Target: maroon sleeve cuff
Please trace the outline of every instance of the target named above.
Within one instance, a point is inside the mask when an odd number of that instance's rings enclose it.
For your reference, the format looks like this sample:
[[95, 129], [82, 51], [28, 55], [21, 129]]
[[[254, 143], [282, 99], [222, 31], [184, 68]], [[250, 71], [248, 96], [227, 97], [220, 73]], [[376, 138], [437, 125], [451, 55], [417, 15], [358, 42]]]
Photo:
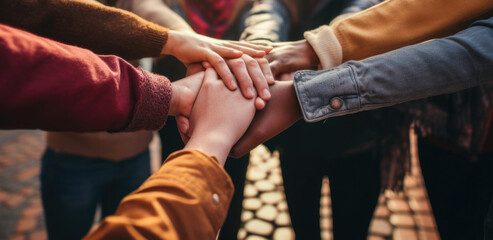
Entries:
[[152, 130], [157, 130], [162, 128], [166, 122], [168, 116], [172, 94], [172, 86], [170, 81], [165, 77], [151, 73], [139, 68], [143, 76], [143, 81], [139, 82], [136, 102], [131, 120], [129, 124], [123, 131]]

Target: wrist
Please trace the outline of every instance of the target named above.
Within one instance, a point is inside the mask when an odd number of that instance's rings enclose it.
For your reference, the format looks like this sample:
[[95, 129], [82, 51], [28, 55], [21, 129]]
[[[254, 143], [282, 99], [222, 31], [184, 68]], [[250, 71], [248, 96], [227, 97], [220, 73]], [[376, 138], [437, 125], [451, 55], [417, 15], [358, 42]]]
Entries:
[[168, 33], [168, 37], [166, 42], [163, 47], [161, 51], [161, 55], [173, 55], [172, 51], [176, 45], [177, 39], [177, 31], [173, 30], [169, 30]]
[[181, 95], [180, 91], [180, 87], [175, 85], [176, 84], [171, 83], [172, 90], [170, 103], [170, 107], [168, 115], [171, 116], [177, 116], [180, 108], [180, 95]]
[[322, 69], [326, 69], [341, 65], [343, 56], [342, 48], [341, 44], [332, 30], [330, 26], [322, 26], [314, 30], [305, 32], [304, 36], [308, 44], [311, 46], [319, 61]]
[[192, 136], [183, 149], [196, 149], [201, 151], [211, 156], [215, 156], [220, 164], [224, 166], [227, 157], [233, 145], [232, 141], [229, 140], [221, 134], [215, 133], [212, 130], [207, 133], [203, 134], [196, 132], [193, 133]]

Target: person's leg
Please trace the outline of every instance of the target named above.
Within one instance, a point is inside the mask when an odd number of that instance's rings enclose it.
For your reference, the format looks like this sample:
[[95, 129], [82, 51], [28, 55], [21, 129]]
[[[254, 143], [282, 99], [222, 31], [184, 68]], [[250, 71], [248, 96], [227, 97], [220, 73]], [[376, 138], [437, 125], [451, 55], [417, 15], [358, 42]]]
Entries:
[[[493, 199], [493, 153], [485, 153], [479, 155], [478, 162], [474, 164], [473, 183], [472, 187], [474, 190], [474, 194], [470, 196], [471, 200], [473, 203], [473, 211], [475, 222], [474, 224], [475, 228], [475, 239], [483, 239], [487, 232], [489, 227], [491, 239], [493, 239], [493, 235], [491, 235], [491, 231], [493, 226], [493, 210], [489, 209]], [[489, 218], [490, 225], [485, 225]]]
[[418, 140], [418, 151], [423, 177], [432, 209], [440, 235], [443, 240], [460, 239], [473, 239], [474, 221], [471, 221], [473, 209], [470, 196], [473, 194], [471, 186], [472, 167], [468, 159], [460, 155], [444, 150], [424, 141], [420, 137]]
[[369, 225], [373, 216], [374, 210], [377, 204], [380, 191], [380, 165], [378, 160], [370, 150], [364, 152], [350, 156], [335, 159], [331, 159], [327, 167], [329, 174], [329, 182], [331, 191], [332, 207], [333, 229], [333, 236], [335, 240], [342, 239], [367, 239]]
[[489, 209], [484, 225], [484, 240], [489, 240], [493, 239], [493, 198], [490, 203]]
[[121, 200], [127, 195], [138, 188], [150, 175], [150, 154], [148, 149], [146, 151], [134, 157], [117, 162], [112, 162], [113, 166], [112, 173], [113, 178], [107, 180], [104, 184], [101, 201], [101, 219], [107, 216], [115, 213]]
[[218, 240], [236, 239], [239, 229], [241, 225], [241, 221], [242, 205], [244, 197], [244, 184], [246, 180], [246, 174], [249, 161], [250, 154], [247, 155], [239, 159], [228, 158], [224, 167], [226, 171], [230, 176], [234, 184], [235, 190], [233, 197], [230, 204], [226, 219], [223, 225], [219, 234]]
[[70, 239], [81, 239], [90, 229], [92, 225], [97, 203], [99, 196], [100, 178], [97, 174], [103, 168], [98, 161], [84, 157], [65, 154], [59, 154], [47, 149], [42, 158], [41, 179], [41, 193], [48, 238], [54, 240], [59, 239], [63, 240]]
[[284, 185], [284, 189], [293, 228], [297, 239], [321, 239], [320, 224], [320, 204], [322, 177], [323, 179], [321, 164], [322, 159], [319, 154], [318, 142], [321, 136], [319, 134], [320, 124], [311, 125], [303, 122], [299, 122], [278, 136], [274, 139], [275, 143], [278, 147], [280, 154], [280, 160]]

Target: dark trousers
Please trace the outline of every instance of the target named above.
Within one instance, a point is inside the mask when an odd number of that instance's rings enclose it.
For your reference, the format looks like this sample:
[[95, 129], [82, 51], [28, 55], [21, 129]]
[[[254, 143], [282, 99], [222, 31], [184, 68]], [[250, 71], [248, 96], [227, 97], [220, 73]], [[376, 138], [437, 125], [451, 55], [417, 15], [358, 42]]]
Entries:
[[150, 155], [148, 151], [131, 158], [117, 162], [95, 158], [89, 158], [75, 155], [55, 153], [48, 148], [42, 158], [41, 181], [41, 189], [45, 220], [49, 239], [59, 239], [64, 240], [81, 239], [87, 234], [93, 223], [97, 205], [101, 205], [101, 219], [115, 212], [120, 202], [125, 196], [138, 188], [150, 175]]
[[419, 139], [418, 144], [419, 157], [423, 175], [429, 198], [438, 229], [442, 240], [465, 239], [483, 239], [485, 222], [486, 217], [493, 195], [493, 153], [484, 153], [479, 155], [476, 162], [472, 162], [464, 156], [440, 148]]

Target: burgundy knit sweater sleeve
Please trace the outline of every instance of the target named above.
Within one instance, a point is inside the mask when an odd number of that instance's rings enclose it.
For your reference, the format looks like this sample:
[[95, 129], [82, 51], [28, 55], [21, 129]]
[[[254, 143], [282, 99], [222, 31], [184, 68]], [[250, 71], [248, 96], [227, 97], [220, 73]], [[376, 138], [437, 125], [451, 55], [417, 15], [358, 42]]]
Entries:
[[18, 128], [31, 129], [37, 128], [52, 131], [118, 131], [151, 130], [160, 129], [165, 123], [170, 106], [171, 94], [171, 84], [167, 78], [149, 73], [141, 69], [137, 69], [117, 56], [99, 56], [87, 50], [53, 41], [10, 27], [0, 24], [0, 128], [7, 129], [14, 129]]
[[0, 23], [5, 24], [31, 32], [35, 34], [69, 44], [89, 49], [99, 54], [114, 54], [129, 60], [147, 57], [155, 57], [159, 56], [163, 47], [167, 40], [168, 29], [145, 20], [127, 11], [84, 0], [1, 0], [0, 5]]

